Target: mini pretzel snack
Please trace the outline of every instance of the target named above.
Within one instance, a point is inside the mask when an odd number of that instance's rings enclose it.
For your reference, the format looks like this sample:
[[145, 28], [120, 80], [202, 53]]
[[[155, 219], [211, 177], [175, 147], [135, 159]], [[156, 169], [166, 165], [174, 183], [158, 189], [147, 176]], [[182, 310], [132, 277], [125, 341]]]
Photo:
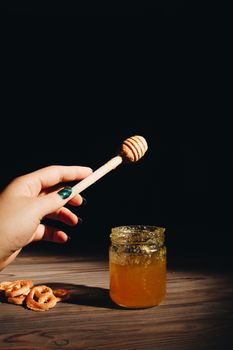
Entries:
[[8, 302], [16, 305], [21, 305], [23, 304], [25, 299], [26, 299], [26, 295], [21, 295], [19, 296], [13, 297], [9, 297], [7, 298]]
[[18, 280], [14, 281], [5, 281], [0, 283], [0, 291], [4, 292], [8, 302], [9, 303], [17, 305], [25, 305], [29, 309], [35, 311], [46, 311], [52, 308], [60, 301], [68, 299], [70, 295], [69, 291], [65, 289], [59, 289], [53, 290], [49, 287], [45, 285], [34, 286], [32, 280]]
[[1, 282], [0, 285], [0, 291], [5, 291], [5, 289], [13, 282], [5, 281], [3, 282]]
[[33, 287], [27, 296], [26, 301], [26, 303], [27, 307], [35, 311], [45, 311], [55, 306], [57, 302], [57, 298], [54, 295], [52, 289], [44, 285], [40, 285], [42, 286], [37, 286]]
[[9, 284], [5, 289], [5, 295], [8, 297], [17, 297], [21, 295], [26, 295], [30, 292], [30, 288], [33, 286], [33, 282], [30, 280], [18, 280]]
[[70, 294], [68, 290], [64, 289], [55, 289], [54, 291], [53, 289], [53, 294], [56, 296], [57, 300], [57, 302], [65, 300], [69, 298], [70, 296]]

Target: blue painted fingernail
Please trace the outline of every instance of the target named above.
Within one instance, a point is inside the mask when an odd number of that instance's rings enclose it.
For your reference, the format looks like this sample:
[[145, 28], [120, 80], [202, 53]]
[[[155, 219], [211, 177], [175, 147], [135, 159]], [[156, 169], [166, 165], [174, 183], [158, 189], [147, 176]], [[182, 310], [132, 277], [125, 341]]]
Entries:
[[72, 187], [68, 186], [69, 187], [66, 187], [59, 191], [58, 194], [62, 199], [66, 199], [67, 198], [71, 195], [72, 191]]

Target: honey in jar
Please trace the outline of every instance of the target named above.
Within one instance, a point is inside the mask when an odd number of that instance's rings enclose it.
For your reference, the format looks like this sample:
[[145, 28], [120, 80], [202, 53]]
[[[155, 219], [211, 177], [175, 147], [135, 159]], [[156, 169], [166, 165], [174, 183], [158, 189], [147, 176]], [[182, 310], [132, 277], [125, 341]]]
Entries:
[[128, 226], [113, 227], [111, 233], [111, 244], [109, 254], [110, 284], [110, 296], [113, 302], [123, 307], [132, 308], [142, 308], [151, 307], [160, 304], [164, 299], [166, 295], [166, 248], [164, 245], [164, 235], [165, 229], [160, 227], [152, 226], [132, 225]]

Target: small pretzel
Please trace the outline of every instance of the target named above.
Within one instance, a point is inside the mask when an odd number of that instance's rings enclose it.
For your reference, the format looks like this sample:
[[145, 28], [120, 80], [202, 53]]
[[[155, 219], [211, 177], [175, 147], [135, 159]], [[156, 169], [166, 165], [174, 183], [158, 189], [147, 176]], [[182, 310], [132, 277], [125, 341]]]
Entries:
[[65, 300], [69, 298], [70, 294], [70, 293], [68, 290], [64, 289], [55, 289], [54, 291], [53, 289], [53, 293], [57, 299], [57, 302]]
[[5, 291], [5, 289], [13, 282], [5, 281], [3, 282], [1, 282], [0, 285], [0, 289], [1, 291]]
[[5, 289], [5, 293], [7, 297], [14, 297], [12, 298], [19, 296], [23, 294], [26, 295], [29, 293], [30, 289], [33, 285], [33, 282], [30, 280], [16, 280], [18, 281], [11, 282]]
[[22, 305], [25, 299], [26, 299], [26, 295], [18, 295], [20, 296], [13, 297], [9, 297], [7, 298], [8, 302], [14, 304], [18, 305]]
[[57, 302], [57, 298], [54, 295], [52, 289], [47, 286], [43, 285], [39, 285], [41, 286], [37, 286], [33, 287], [29, 293], [26, 298], [26, 304], [28, 308], [33, 310], [36, 311], [45, 311], [55, 306]]

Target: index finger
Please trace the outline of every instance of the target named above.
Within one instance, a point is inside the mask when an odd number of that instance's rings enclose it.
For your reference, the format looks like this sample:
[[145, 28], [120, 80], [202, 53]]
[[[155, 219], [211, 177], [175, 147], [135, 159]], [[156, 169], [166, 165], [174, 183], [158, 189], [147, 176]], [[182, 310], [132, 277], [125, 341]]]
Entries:
[[49, 166], [35, 171], [29, 174], [22, 176], [21, 179], [30, 187], [31, 193], [36, 194], [40, 193], [41, 190], [45, 189], [60, 183], [65, 182], [81, 180], [83, 179], [92, 173], [92, 169], [88, 167], [82, 166], [68, 166], [52, 165], [54, 166]]

